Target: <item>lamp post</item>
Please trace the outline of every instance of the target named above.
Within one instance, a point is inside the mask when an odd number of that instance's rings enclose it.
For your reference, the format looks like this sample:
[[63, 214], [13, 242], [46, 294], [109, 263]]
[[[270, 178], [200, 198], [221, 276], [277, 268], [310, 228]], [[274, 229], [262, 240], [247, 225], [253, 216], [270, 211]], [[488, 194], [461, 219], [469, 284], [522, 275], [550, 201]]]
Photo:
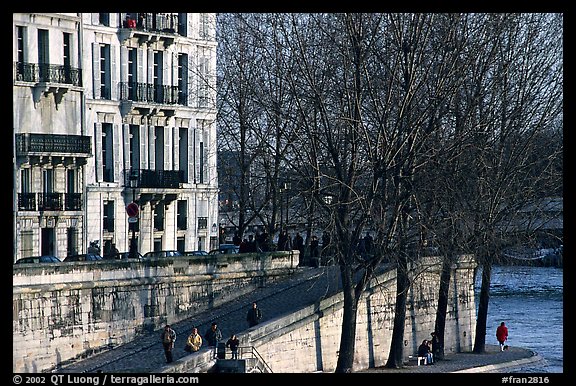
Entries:
[[[136, 240], [135, 236], [136, 224], [138, 220], [137, 214], [136, 216], [130, 217], [129, 219], [132, 232], [130, 246], [129, 250], [129, 254], [131, 258], [136, 258], [138, 252]], [[138, 184], [138, 171], [131, 168], [129, 176], [129, 184], [132, 190], [132, 204], [136, 205], [135, 200], [136, 202], [136, 195], [135, 191]], [[136, 220], [130, 220], [134, 218]]]

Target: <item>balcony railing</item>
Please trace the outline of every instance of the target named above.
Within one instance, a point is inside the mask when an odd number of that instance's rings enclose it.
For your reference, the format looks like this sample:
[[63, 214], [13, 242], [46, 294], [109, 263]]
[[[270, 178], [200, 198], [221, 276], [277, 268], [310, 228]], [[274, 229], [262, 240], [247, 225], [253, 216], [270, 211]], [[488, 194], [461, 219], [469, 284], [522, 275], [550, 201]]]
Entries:
[[65, 210], [69, 210], [72, 211], [77, 210], [81, 210], [82, 208], [82, 194], [80, 193], [66, 193], [64, 197], [65, 197]]
[[39, 83], [42, 82], [50, 83], [69, 84], [75, 86], [81, 87], [81, 69], [63, 65], [41, 64], [21, 62], [14, 62], [14, 79], [20, 81]]
[[45, 134], [34, 134], [26, 133], [24, 134], [16, 134], [16, 151], [17, 155], [24, 155], [32, 152], [37, 153], [81, 153], [89, 155], [91, 154], [91, 144], [89, 136], [69, 135]]
[[[135, 187], [138, 188], [180, 188], [180, 184], [184, 182], [184, 171], [180, 170], [160, 170], [140, 169], [137, 174], [138, 176]], [[130, 188], [129, 174], [130, 176], [130, 169], [126, 169], [124, 174], [125, 176], [125, 186]]]
[[34, 193], [18, 193], [18, 210], [23, 211], [35, 211], [36, 209], [36, 194]]
[[[176, 34], [185, 35], [185, 26], [180, 20], [178, 14], [170, 13], [121, 13], [121, 28], [132, 28], [136, 30], [154, 32], [171, 33]], [[128, 22], [125, 16], [129, 16], [129, 20], [134, 20], [134, 22]]]
[[59, 211], [63, 210], [72, 211], [77, 211], [82, 209], [82, 193], [18, 193], [18, 211]]
[[38, 193], [38, 211], [59, 211], [63, 210], [63, 193]]
[[122, 82], [119, 84], [120, 88], [120, 100], [128, 100], [136, 102], [154, 103], [163, 104], [178, 104], [183, 105], [187, 104], [188, 98], [187, 94], [180, 90], [177, 86], [159, 85], [146, 83], [128, 82]]

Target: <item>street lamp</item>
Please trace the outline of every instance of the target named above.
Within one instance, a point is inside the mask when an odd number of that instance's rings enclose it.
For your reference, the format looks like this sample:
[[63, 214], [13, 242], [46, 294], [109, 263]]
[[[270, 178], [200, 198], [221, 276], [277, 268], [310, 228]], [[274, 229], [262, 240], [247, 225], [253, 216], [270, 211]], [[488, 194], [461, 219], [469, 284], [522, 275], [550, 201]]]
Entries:
[[[132, 234], [129, 251], [129, 256], [132, 258], [137, 258], [138, 250], [135, 236], [136, 224], [137, 220], [138, 222], [138, 217], [132, 217], [136, 220], [129, 223], [132, 231]], [[132, 169], [131, 167], [129, 175], [129, 185], [132, 190], [132, 204], [136, 204], [136, 193], [135, 193], [138, 182], [139, 174], [137, 169]]]

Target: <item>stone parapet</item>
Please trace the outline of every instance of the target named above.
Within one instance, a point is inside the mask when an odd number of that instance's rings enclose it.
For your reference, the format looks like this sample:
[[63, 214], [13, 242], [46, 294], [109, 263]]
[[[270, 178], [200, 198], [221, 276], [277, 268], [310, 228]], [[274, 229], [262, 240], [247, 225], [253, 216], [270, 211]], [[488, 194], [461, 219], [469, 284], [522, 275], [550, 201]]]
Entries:
[[199, 312], [215, 308], [255, 289], [290, 276], [298, 267], [298, 251], [287, 253], [222, 255], [205, 257], [183, 257], [136, 261], [107, 261], [13, 266], [13, 372], [38, 372], [49, 371], [66, 363], [131, 341], [142, 333], [154, 331], [166, 323], [173, 323], [189, 318]]
[[[249, 330], [243, 335], [244, 343], [254, 345], [274, 372], [291, 373], [333, 372], [336, 366], [342, 326], [343, 296], [340, 292], [301, 309], [268, 321]], [[388, 358], [392, 336], [396, 291], [396, 270], [389, 270], [376, 277], [365, 292], [359, 303], [356, 326], [356, 337], [354, 371], [385, 365]], [[405, 344], [404, 355], [406, 360], [417, 352], [417, 348], [423, 339], [429, 339], [435, 323], [441, 263], [440, 258], [429, 258], [413, 266], [412, 284], [408, 296], [404, 336]], [[475, 332], [474, 262], [464, 257], [453, 265], [444, 339], [446, 353], [471, 351]]]

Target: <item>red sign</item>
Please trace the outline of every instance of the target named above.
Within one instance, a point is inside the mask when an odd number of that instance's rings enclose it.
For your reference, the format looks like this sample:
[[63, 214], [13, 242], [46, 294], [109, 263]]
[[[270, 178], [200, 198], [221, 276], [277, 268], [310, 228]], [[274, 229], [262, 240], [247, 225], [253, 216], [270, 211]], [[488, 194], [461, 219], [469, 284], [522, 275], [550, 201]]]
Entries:
[[128, 204], [126, 208], [126, 211], [129, 217], [138, 217], [139, 207], [136, 203], [132, 202]]

